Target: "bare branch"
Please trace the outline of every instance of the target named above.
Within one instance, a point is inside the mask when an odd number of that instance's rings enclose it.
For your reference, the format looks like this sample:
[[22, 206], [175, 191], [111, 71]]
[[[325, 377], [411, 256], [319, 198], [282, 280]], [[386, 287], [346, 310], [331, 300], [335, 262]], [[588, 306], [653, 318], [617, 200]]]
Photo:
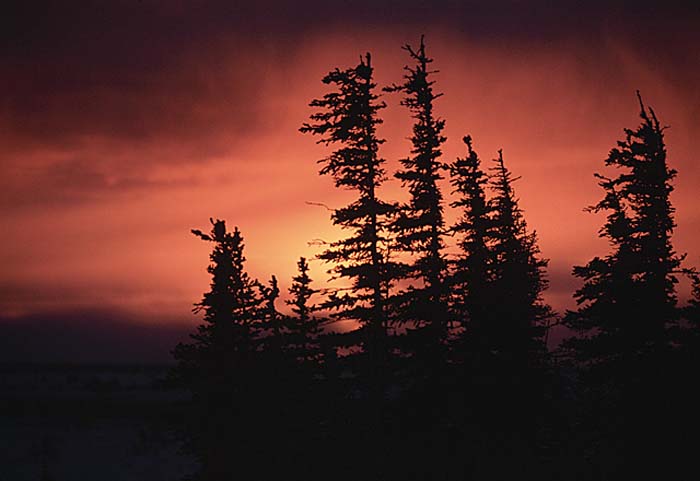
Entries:
[[305, 200], [305, 204], [309, 205], [314, 206], [322, 207], [329, 211], [334, 212], [335, 212], [335, 209], [330, 208], [330, 207], [323, 203], [318, 202], [306, 201]]

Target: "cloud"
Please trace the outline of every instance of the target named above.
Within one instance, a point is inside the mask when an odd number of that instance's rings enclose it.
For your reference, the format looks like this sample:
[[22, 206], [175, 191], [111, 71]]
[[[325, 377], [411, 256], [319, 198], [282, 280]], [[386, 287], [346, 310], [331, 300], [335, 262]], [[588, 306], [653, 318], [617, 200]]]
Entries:
[[[101, 159], [77, 157], [70, 152], [56, 157], [48, 155], [33, 165], [24, 158], [24, 162], [5, 171], [6, 179], [0, 181], [0, 209], [12, 210], [16, 212], [37, 209], [67, 208], [85, 203], [96, 203], [123, 199], [141, 192], [182, 187], [194, 187], [205, 182], [201, 175], [189, 169], [170, 170], [158, 165], [144, 165], [135, 160], [127, 161], [115, 166], [115, 158], [103, 157]], [[207, 171], [207, 164], [199, 164], [200, 174]], [[27, 188], [31, 188], [31, 195], [27, 195]]]
[[[192, 152], [190, 159], [206, 158], [213, 153], [222, 152], [237, 138], [255, 129], [259, 121], [258, 101], [264, 67], [251, 58], [229, 52], [227, 44], [213, 46], [210, 52], [185, 52], [162, 65], [158, 71], [141, 70], [139, 66], [114, 64], [96, 65], [77, 52], [69, 56], [34, 60], [30, 56], [11, 66], [5, 66], [0, 86], [3, 92], [0, 114], [5, 152], [49, 147], [58, 150], [76, 149], [97, 141], [127, 142], [136, 148], [155, 142], [187, 144]], [[121, 55], [105, 46], [104, 56]], [[135, 45], [133, 55], [143, 55]]]
[[[318, 249], [306, 246], [309, 239], [338, 237], [324, 211], [305, 205], [307, 200], [342, 206], [351, 196], [317, 175], [316, 161], [325, 151], [296, 131], [308, 115], [307, 101], [323, 93], [320, 77], [331, 68], [351, 65], [366, 48], [374, 52], [379, 84], [397, 82], [406, 59], [399, 47], [425, 33], [436, 61], [438, 88], [446, 94], [435, 108], [447, 121], [445, 159], [464, 154], [459, 138], [470, 132], [485, 163], [502, 146], [511, 169], [524, 178], [515, 185], [530, 226], [538, 231], [544, 256], [552, 258], [548, 298], [557, 308], [571, 306], [577, 280], [570, 275], [571, 265], [607, 251], [595, 236], [602, 219], [580, 212], [601, 195], [592, 176], [625, 127], [637, 125], [634, 90], [640, 87], [663, 120], [673, 124], [667, 133], [671, 163], [681, 171], [673, 200], [679, 211], [678, 250], [690, 251], [697, 242], [695, 203], [699, 171], [691, 161], [700, 105], [698, 8], [638, 1], [632, 9], [621, 2], [419, 1], [329, 1], [271, 2], [116, 1], [18, 2], [4, 10], [0, 20], [0, 223], [4, 235], [1, 242], [0, 305], [36, 332], [43, 324], [49, 333], [90, 331], [90, 338], [74, 337], [71, 346], [104, 340], [110, 329], [138, 337], [143, 323], [154, 322], [177, 311], [187, 320], [190, 308], [210, 282], [205, 271], [209, 250], [190, 236], [189, 228], [206, 227], [208, 217], [219, 217], [243, 229], [251, 273], [265, 280], [271, 272], [287, 283], [299, 254], [312, 258]], [[411, 121], [394, 96], [387, 96], [382, 150], [390, 172], [407, 152]], [[405, 195], [396, 182], [388, 182], [381, 194], [390, 199]], [[314, 262], [314, 276], [321, 286], [326, 266]]]
[[332, 32], [372, 36], [394, 29], [413, 32], [413, 37], [428, 29], [456, 32], [466, 45], [493, 46], [506, 50], [530, 45], [532, 49], [568, 45], [575, 51], [580, 45], [591, 51], [603, 51], [610, 36], [644, 55], [647, 62], [671, 74], [671, 81], [691, 85], [697, 78], [696, 58], [687, 46], [699, 38], [691, 20], [698, 19], [698, 8], [666, 5], [660, 10], [651, 2], [636, 3], [633, 14], [619, 2], [491, 2], [363, 1], [337, 3], [317, 0], [298, 2], [161, 2], [149, 0], [138, 2], [42, 2], [13, 6], [4, 16], [2, 51], [4, 60], [0, 68], [0, 133], [4, 154], [43, 147], [74, 149], [98, 138], [131, 144], [133, 149], [155, 142], [166, 144], [177, 143], [183, 153], [177, 157], [151, 159], [147, 162], [196, 161], [229, 151], [241, 139], [264, 127], [265, 117], [275, 112], [264, 108], [268, 81], [285, 81], [277, 74], [306, 54], [298, 49], [308, 37], [321, 41]]
[[316, 1], [296, 2], [158, 2], [153, 0], [140, 2], [42, 2], [13, 6], [4, 16], [2, 51], [4, 60], [0, 68], [0, 122], [4, 152], [41, 146], [71, 148], [98, 137], [128, 143], [175, 142], [191, 146], [191, 160], [230, 149], [236, 140], [261, 127], [266, 92], [264, 88], [273, 70], [282, 70], [305, 53], [296, 49], [310, 36], [320, 40], [331, 31], [373, 35], [395, 28], [419, 33], [435, 27], [460, 34], [466, 44], [513, 49], [529, 44], [534, 48], [567, 45], [602, 51], [609, 37], [644, 55], [647, 62], [672, 76], [671, 81], [691, 85], [699, 73], [690, 43], [699, 38], [693, 22], [700, 16], [698, 7], [655, 7], [653, 2], [637, 2], [633, 12], [616, 2], [492, 2], [362, 1], [342, 3]]

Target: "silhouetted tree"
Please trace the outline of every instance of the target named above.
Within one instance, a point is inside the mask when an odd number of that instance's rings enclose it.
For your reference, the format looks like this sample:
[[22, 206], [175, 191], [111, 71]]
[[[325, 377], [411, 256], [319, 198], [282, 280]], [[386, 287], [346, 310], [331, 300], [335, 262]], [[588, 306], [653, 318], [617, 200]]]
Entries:
[[[684, 371], [672, 349], [671, 332], [679, 317], [675, 287], [682, 258], [676, 255], [671, 245], [671, 235], [675, 225], [669, 197], [676, 172], [668, 167], [663, 129], [652, 108], [646, 109], [638, 92], [641, 123], [635, 130], [625, 128], [625, 137], [611, 151], [604, 165], [623, 171], [613, 179], [597, 175], [606, 196], [589, 210], [595, 212], [608, 211], [607, 221], [598, 234], [610, 242], [613, 251], [604, 258], [596, 257], [586, 265], [574, 268], [574, 275], [583, 279], [583, 285], [574, 295], [580, 308], [567, 314], [565, 321], [578, 335], [566, 343], [584, 368], [582, 378], [590, 392], [593, 405], [592, 424], [603, 436], [606, 445], [618, 452], [615, 465], [605, 467], [609, 474], [641, 475], [659, 477], [667, 476], [680, 465], [675, 453], [683, 452], [673, 432], [689, 420], [679, 421], [673, 410], [685, 412], [678, 401], [688, 396], [671, 394], [680, 392], [687, 381], [678, 379], [677, 374]], [[649, 464], [640, 465], [639, 459], [649, 459]], [[605, 424], [597, 424], [597, 419], [608, 419]]]
[[322, 318], [314, 315], [315, 306], [310, 303], [311, 296], [319, 292], [311, 287], [312, 280], [309, 276], [309, 265], [305, 258], [301, 257], [297, 263], [298, 273], [292, 280], [292, 284], [289, 290], [292, 297], [285, 302], [291, 306], [293, 315], [288, 318], [289, 340], [289, 348], [294, 359], [304, 364], [315, 364], [322, 362], [322, 352], [320, 344], [320, 338], [322, 334]]
[[[458, 198], [450, 205], [461, 210], [463, 214], [451, 230], [458, 236], [457, 245], [459, 249], [450, 279], [454, 315], [459, 319], [464, 329], [464, 343], [460, 357], [466, 355], [479, 364], [486, 357], [496, 356], [500, 361], [520, 366], [542, 362], [546, 347], [544, 341], [546, 323], [553, 315], [551, 308], [544, 303], [541, 295], [548, 285], [545, 272], [547, 261], [539, 257], [536, 234], [528, 232], [525, 220], [512, 186], [515, 180], [505, 166], [501, 150], [489, 175], [482, 171], [477, 153], [473, 150], [471, 137], [466, 136], [463, 140], [467, 147], [467, 157], [450, 164], [451, 181]], [[491, 200], [487, 198], [486, 187], [493, 193]]]
[[262, 349], [267, 350], [267, 354], [279, 358], [280, 362], [283, 352], [284, 338], [284, 317], [276, 308], [275, 304], [280, 294], [278, 283], [276, 277], [272, 275], [267, 286], [259, 285], [260, 291], [264, 300], [259, 327], [263, 334], [259, 340], [262, 344]]
[[676, 275], [682, 259], [674, 253], [671, 243], [671, 235], [675, 224], [669, 196], [673, 189], [671, 182], [677, 173], [667, 165], [663, 130], [653, 110], [647, 110], [638, 94], [642, 124], [635, 130], [625, 129], [626, 138], [611, 151], [604, 165], [624, 170], [616, 178], [609, 178], [598, 175], [600, 185], [605, 191], [605, 198], [589, 209], [594, 212], [609, 211], [607, 222], [600, 231], [600, 236], [609, 240], [614, 251], [604, 258], [596, 257], [585, 266], [574, 267], [574, 275], [583, 279], [585, 284], [574, 294], [580, 309], [568, 314], [566, 323], [580, 335], [569, 344], [576, 349], [579, 359], [585, 363], [599, 364], [622, 358], [631, 359], [662, 348], [668, 343], [666, 328], [678, 319], [677, 298], [675, 293]]
[[600, 186], [606, 191], [605, 196], [598, 204], [587, 209], [592, 212], [609, 211], [606, 222], [600, 231], [600, 236], [608, 238], [615, 251], [603, 258], [595, 257], [587, 265], [574, 267], [573, 273], [584, 280], [584, 285], [573, 294], [580, 306], [577, 311], [567, 313], [565, 320], [566, 325], [575, 331], [577, 336], [567, 341], [566, 346], [573, 350], [577, 359], [585, 365], [593, 366], [611, 360], [626, 351], [625, 345], [629, 342], [625, 333], [628, 317], [633, 312], [635, 295], [634, 288], [635, 254], [632, 220], [617, 188], [614, 180], [596, 174]]
[[[463, 213], [451, 230], [457, 238], [458, 251], [449, 281], [452, 293], [452, 314], [463, 328], [463, 337], [473, 341], [469, 349], [472, 355], [479, 356], [487, 347], [485, 342], [488, 336], [483, 331], [489, 328], [489, 318], [494, 302], [502, 302], [495, 294], [492, 284], [495, 260], [491, 246], [493, 241], [493, 206], [486, 198], [486, 189], [488, 185], [488, 177], [481, 167], [478, 155], [472, 148], [472, 140], [470, 136], [464, 136], [463, 141], [467, 147], [467, 157], [458, 159], [450, 165], [450, 181], [458, 198], [450, 204]], [[474, 343], [484, 343], [483, 347], [477, 347]], [[465, 356], [463, 351], [459, 357]]]
[[318, 257], [335, 265], [331, 270], [337, 278], [351, 281], [350, 289], [333, 293], [323, 307], [338, 309], [331, 315], [338, 319], [355, 319], [362, 324], [364, 350], [369, 353], [373, 375], [381, 377], [386, 351], [386, 293], [390, 267], [388, 260], [387, 217], [395, 209], [395, 205], [379, 200], [376, 190], [385, 179], [384, 160], [378, 154], [379, 145], [384, 142], [376, 136], [376, 126], [382, 122], [377, 114], [385, 105], [374, 92], [376, 85], [372, 78], [373, 71], [369, 52], [356, 67], [331, 72], [322, 79], [325, 84], [332, 84], [336, 89], [309, 104], [322, 110], [311, 115], [312, 123], [302, 125], [301, 132], [323, 136], [319, 142], [328, 145], [338, 143], [340, 147], [320, 162], [323, 166], [319, 173], [333, 177], [336, 186], [355, 191], [359, 197], [348, 206], [334, 210], [332, 218], [334, 224], [352, 232], [350, 237], [334, 242]]
[[695, 274], [692, 278], [692, 295], [687, 311], [687, 316], [690, 321], [693, 328], [697, 329], [700, 334], [700, 275]]
[[538, 461], [539, 435], [547, 424], [548, 387], [549, 382], [546, 346], [544, 341], [545, 324], [552, 315], [551, 309], [543, 302], [542, 293], [547, 286], [545, 275], [547, 261], [540, 258], [535, 232], [529, 232], [512, 185], [516, 180], [506, 168], [501, 150], [487, 180], [492, 199], [487, 201], [483, 190], [487, 182], [467, 136], [468, 158], [457, 161], [453, 169], [460, 175], [452, 180], [459, 192], [464, 215], [456, 227], [461, 236], [461, 254], [457, 261], [455, 297], [466, 306], [467, 321], [463, 341], [456, 345], [463, 350], [456, 355], [464, 359], [467, 374], [465, 402], [472, 413], [465, 431], [471, 438], [472, 464], [479, 464], [482, 457], [491, 457], [493, 463], [502, 464], [507, 461], [490, 452], [495, 445], [500, 450], [514, 452], [507, 459], [521, 465], [520, 469], [505, 468], [499, 476], [513, 477], [524, 472], [523, 476], [535, 478], [532, 471]]
[[[226, 231], [224, 220], [212, 221], [213, 228], [208, 235], [196, 229], [191, 232], [203, 240], [215, 244], [210, 257], [211, 263], [207, 270], [212, 276], [211, 288], [195, 306], [194, 312], [204, 312], [204, 323], [198, 327], [189, 344], [179, 343], [173, 353], [177, 363], [173, 375], [180, 385], [191, 391], [193, 399], [191, 412], [188, 419], [190, 427], [190, 444], [201, 463], [203, 480], [216, 480], [232, 475], [234, 468], [230, 452], [244, 440], [246, 431], [242, 426], [242, 416], [250, 415], [245, 407], [251, 391], [256, 345], [256, 323], [263, 300], [258, 291], [256, 282], [249, 277], [244, 268], [243, 240], [237, 227], [232, 234]], [[243, 464], [235, 467], [239, 472], [245, 469]]]
[[204, 312], [204, 324], [198, 326], [198, 332], [190, 336], [194, 342], [187, 344], [179, 344], [173, 353], [180, 364], [182, 374], [188, 373], [190, 367], [200, 371], [204, 366], [203, 362], [232, 361], [232, 356], [247, 357], [255, 350], [255, 324], [262, 301], [255, 281], [250, 278], [244, 268], [243, 241], [240, 231], [236, 228], [233, 233], [226, 232], [224, 220], [212, 221], [213, 227], [210, 234], [205, 234], [198, 230], [192, 230], [193, 234], [205, 241], [214, 243], [214, 248], [210, 256], [211, 264], [207, 270], [212, 276], [211, 288], [195, 306], [194, 313]]
[[399, 295], [402, 321], [415, 321], [428, 335], [422, 340], [432, 346], [433, 352], [446, 341], [447, 333], [446, 291], [444, 287], [446, 261], [442, 251], [444, 247], [443, 236], [444, 223], [443, 214], [443, 197], [438, 185], [444, 165], [440, 160], [441, 146], [446, 139], [442, 134], [445, 121], [435, 116], [433, 102], [442, 95], [433, 92], [434, 81], [428, 77], [437, 71], [428, 70], [428, 65], [434, 61], [426, 55], [424, 40], [422, 35], [420, 45], [416, 51], [409, 45], [403, 46], [416, 66], [406, 66], [403, 84], [384, 88], [389, 92], [400, 92], [404, 94], [401, 104], [409, 109], [414, 119], [411, 156], [400, 160], [403, 168], [394, 174], [410, 192], [410, 199], [407, 205], [402, 205], [391, 225], [391, 230], [396, 233], [396, 241], [400, 249], [413, 255], [413, 260], [406, 273], [408, 277], [420, 280], [420, 284], [411, 286]]
[[502, 301], [490, 306], [492, 320], [488, 343], [495, 349], [504, 360], [512, 360], [521, 365], [541, 362], [546, 348], [544, 344], [545, 324], [552, 315], [551, 308], [542, 300], [542, 294], [548, 285], [545, 271], [548, 261], [539, 257], [536, 233], [527, 231], [527, 226], [511, 184], [519, 179], [512, 176], [505, 166], [501, 149], [492, 169], [490, 184], [494, 193], [493, 202], [492, 248], [494, 259], [492, 288], [495, 296]]

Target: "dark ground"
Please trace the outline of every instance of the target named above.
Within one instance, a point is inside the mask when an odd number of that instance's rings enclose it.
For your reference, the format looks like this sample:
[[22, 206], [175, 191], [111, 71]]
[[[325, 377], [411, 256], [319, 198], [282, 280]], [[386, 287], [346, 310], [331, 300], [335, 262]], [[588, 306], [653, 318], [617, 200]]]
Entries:
[[178, 452], [178, 445], [171, 428], [180, 404], [188, 397], [185, 393], [163, 389], [163, 382], [169, 366], [162, 365], [131, 366], [126, 365], [6, 364], [0, 366], [0, 481], [138, 480], [161, 481], [180, 479], [197, 469], [191, 456]]

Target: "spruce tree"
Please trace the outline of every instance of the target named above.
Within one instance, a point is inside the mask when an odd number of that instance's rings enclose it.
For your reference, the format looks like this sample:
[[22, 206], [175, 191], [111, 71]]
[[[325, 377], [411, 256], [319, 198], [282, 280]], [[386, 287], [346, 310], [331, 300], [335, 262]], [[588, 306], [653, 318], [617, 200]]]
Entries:
[[245, 417], [249, 416], [250, 396], [256, 382], [254, 370], [256, 354], [257, 321], [262, 301], [256, 282], [249, 277], [244, 268], [243, 240], [237, 227], [232, 234], [226, 231], [224, 220], [211, 221], [212, 229], [208, 235], [196, 229], [191, 232], [201, 239], [214, 244], [207, 271], [212, 275], [211, 288], [195, 306], [194, 312], [204, 312], [204, 321], [191, 336], [192, 342], [178, 344], [173, 352], [177, 364], [172, 373], [178, 384], [192, 392], [191, 411], [188, 416], [190, 444], [200, 461], [202, 479], [219, 479], [245, 470], [245, 464], [232, 464], [230, 453], [246, 436]]
[[490, 288], [500, 302], [490, 306], [491, 326], [488, 330], [488, 342], [505, 362], [514, 361], [521, 366], [531, 363], [540, 363], [546, 348], [544, 344], [545, 324], [552, 315], [551, 308], [542, 300], [542, 294], [548, 285], [545, 271], [548, 261], [539, 257], [536, 232], [529, 232], [512, 185], [516, 180], [505, 166], [501, 149], [491, 171], [490, 186], [494, 194], [492, 223], [493, 279]]
[[357, 192], [357, 199], [347, 206], [334, 210], [332, 217], [333, 223], [351, 232], [350, 237], [334, 242], [318, 258], [335, 265], [331, 270], [335, 277], [350, 281], [349, 289], [335, 291], [322, 306], [336, 309], [332, 316], [337, 319], [355, 319], [362, 325], [364, 350], [369, 353], [375, 374], [381, 369], [386, 352], [386, 337], [387, 329], [386, 306], [387, 289], [391, 268], [388, 258], [387, 216], [395, 210], [394, 205], [379, 199], [377, 190], [386, 178], [383, 159], [379, 156], [379, 147], [384, 141], [376, 136], [376, 126], [382, 122], [377, 113], [386, 106], [374, 92], [373, 70], [369, 52], [356, 67], [343, 70], [335, 69], [323, 78], [323, 83], [335, 86], [335, 90], [311, 102], [310, 106], [321, 109], [310, 117], [313, 123], [305, 123], [299, 131], [323, 136], [318, 142], [327, 145], [339, 145], [338, 149], [318, 162], [322, 165], [320, 175], [331, 175], [337, 187]]
[[311, 287], [312, 280], [309, 275], [309, 266], [307, 260], [301, 256], [297, 264], [298, 274], [293, 277], [289, 291], [291, 298], [285, 301], [291, 308], [293, 315], [289, 317], [287, 326], [289, 331], [289, 344], [288, 348], [292, 353], [293, 358], [298, 362], [309, 365], [320, 363], [322, 359], [320, 340], [323, 331], [321, 326], [322, 318], [314, 315], [315, 306], [310, 303], [311, 296], [319, 292]]
[[442, 134], [445, 122], [434, 114], [433, 102], [442, 95], [433, 92], [434, 81], [429, 76], [436, 72], [427, 68], [434, 61], [426, 55], [424, 39], [421, 35], [420, 47], [415, 51], [409, 44], [403, 47], [415, 65], [405, 67], [404, 83], [384, 89], [389, 92], [400, 92], [404, 94], [400, 104], [408, 108], [414, 120], [413, 131], [410, 138], [412, 145], [411, 156], [400, 160], [403, 169], [395, 173], [395, 177], [401, 180], [403, 186], [408, 188], [410, 199], [407, 205], [402, 205], [390, 229], [395, 232], [398, 248], [415, 256], [406, 273], [408, 277], [417, 279], [421, 282], [400, 295], [403, 320], [413, 321], [427, 329], [429, 333], [427, 341], [435, 347], [445, 342], [447, 335], [446, 291], [444, 287], [446, 263], [443, 253], [444, 243], [442, 238], [444, 226], [443, 209], [443, 198], [437, 182], [443, 178], [440, 172], [446, 166], [440, 161], [442, 145], [446, 139]]
[[537, 448], [537, 435], [544, 423], [543, 407], [546, 403], [548, 380], [546, 366], [545, 323], [552, 314], [542, 299], [542, 293], [547, 285], [545, 274], [546, 260], [540, 258], [535, 232], [529, 232], [512, 185], [516, 180], [505, 166], [501, 150], [488, 175], [483, 170], [470, 136], [463, 138], [467, 148], [467, 157], [458, 159], [450, 165], [451, 183], [457, 198], [451, 205], [461, 211], [461, 216], [451, 230], [457, 238], [458, 252], [452, 264], [450, 280], [453, 313], [462, 324], [461, 334], [453, 345], [453, 356], [461, 365], [463, 374], [453, 393], [461, 397], [471, 415], [459, 413], [457, 419], [464, 419], [462, 430], [474, 433], [472, 450], [478, 458], [490, 454], [483, 446], [495, 443], [517, 452], [524, 459], [533, 457], [531, 453]]
[[573, 294], [580, 307], [574, 312], [568, 312], [564, 320], [565, 324], [575, 332], [576, 336], [568, 340], [565, 345], [583, 366], [603, 365], [626, 352], [629, 340], [625, 331], [628, 318], [635, 303], [635, 293], [634, 278], [636, 251], [633, 238], [633, 221], [614, 180], [596, 173], [600, 185], [605, 190], [605, 196], [599, 203], [586, 209], [591, 212], [608, 211], [606, 222], [600, 231], [600, 236], [607, 238], [614, 248], [614, 252], [602, 258], [597, 256], [583, 266], [574, 266], [573, 275], [584, 280], [584, 285]]
[[[461, 215], [451, 230], [457, 238], [458, 253], [452, 264], [452, 271], [449, 281], [452, 297], [452, 316], [457, 320], [463, 331], [462, 338], [481, 343], [486, 339], [485, 329], [489, 328], [489, 316], [495, 302], [499, 302], [492, 288], [494, 263], [493, 252], [491, 248], [493, 233], [493, 207], [486, 195], [488, 176], [482, 169], [477, 152], [473, 149], [471, 136], [466, 136], [462, 139], [467, 148], [467, 157], [459, 158], [449, 166], [451, 184], [457, 197], [450, 205], [460, 211]], [[477, 355], [486, 349], [472, 344], [468, 349]], [[466, 353], [462, 352], [461, 357]]]
[[256, 321], [262, 301], [256, 282], [249, 277], [244, 267], [243, 240], [240, 232], [236, 227], [233, 233], [227, 232], [225, 222], [221, 220], [212, 221], [213, 228], [209, 234], [205, 234], [199, 230], [192, 230], [192, 233], [203, 240], [214, 244], [214, 248], [210, 256], [211, 263], [207, 270], [212, 276], [211, 288], [195, 306], [193, 312], [204, 312], [204, 324], [197, 327], [197, 333], [190, 336], [194, 342], [187, 344], [179, 344], [174, 353], [175, 357], [180, 363], [184, 374], [191, 368], [205, 372], [207, 367], [204, 363], [213, 362], [217, 369], [223, 367], [221, 363], [229, 365], [232, 361], [250, 357], [255, 349], [255, 339], [257, 335]]
[[267, 350], [272, 355], [281, 359], [284, 341], [283, 339], [284, 317], [277, 309], [275, 304], [280, 294], [278, 283], [276, 277], [272, 275], [267, 287], [261, 284], [258, 286], [264, 302], [261, 312], [259, 327], [261, 334], [259, 341], [263, 346], [263, 350]]
[[641, 122], [637, 130], [625, 129], [625, 138], [611, 151], [604, 165], [623, 170], [618, 176], [611, 178], [597, 175], [605, 192], [603, 200], [588, 209], [594, 212], [609, 211], [607, 221], [598, 234], [608, 239], [614, 251], [604, 258], [595, 257], [587, 266], [574, 267], [574, 275], [583, 279], [585, 284], [574, 294], [580, 309], [568, 314], [566, 323], [580, 335], [568, 344], [574, 348], [580, 360], [592, 365], [623, 359], [627, 362], [665, 348], [668, 342], [667, 329], [678, 319], [677, 299], [675, 291], [676, 277], [682, 258], [674, 252], [671, 242], [671, 235], [675, 226], [672, 207], [669, 197], [676, 172], [667, 165], [664, 131], [652, 108], [646, 109], [638, 92]]
[[[607, 220], [598, 235], [608, 240], [613, 251], [605, 257], [596, 257], [584, 266], [574, 267], [574, 275], [583, 279], [583, 284], [574, 296], [580, 308], [567, 314], [564, 322], [578, 334], [565, 345], [573, 352], [583, 368], [582, 378], [590, 389], [593, 425], [607, 443], [613, 443], [619, 454], [617, 466], [608, 466], [606, 475], [645, 476], [657, 478], [667, 476], [679, 466], [677, 453], [687, 449], [677, 435], [678, 427], [692, 421], [691, 409], [683, 408], [683, 400], [689, 399], [686, 391], [688, 367], [676, 353], [672, 335], [679, 316], [675, 286], [682, 258], [673, 251], [671, 236], [675, 225], [670, 197], [675, 171], [668, 166], [663, 128], [652, 108], [646, 108], [638, 92], [641, 123], [636, 129], [624, 129], [625, 135], [609, 153], [604, 165], [620, 170], [616, 177], [597, 176], [605, 194], [601, 201], [589, 209], [595, 212], [608, 212]], [[607, 423], [598, 426], [597, 419], [609, 419]], [[653, 461], [642, 467], [638, 459]]]

